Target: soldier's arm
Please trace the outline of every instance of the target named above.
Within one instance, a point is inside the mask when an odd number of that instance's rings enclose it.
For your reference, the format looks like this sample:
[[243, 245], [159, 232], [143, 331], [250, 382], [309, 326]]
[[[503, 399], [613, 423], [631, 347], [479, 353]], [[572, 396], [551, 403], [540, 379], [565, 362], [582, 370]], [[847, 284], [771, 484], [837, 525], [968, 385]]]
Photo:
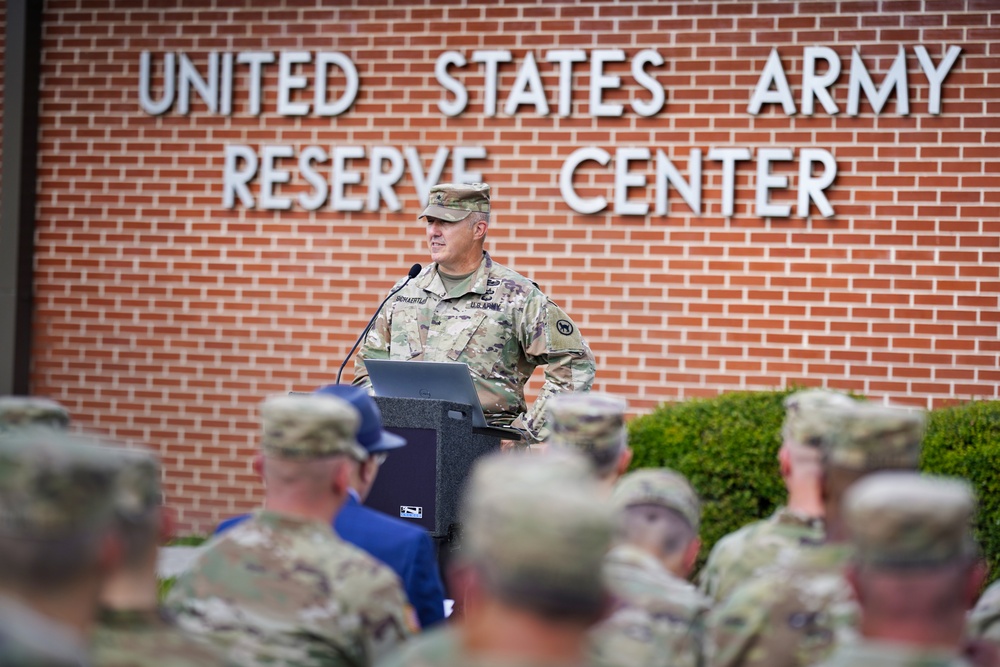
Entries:
[[354, 360], [354, 373], [352, 384], [367, 389], [371, 388], [371, 382], [364, 361], [366, 359], [389, 359], [391, 346], [391, 312], [395, 301], [391, 300], [379, 312], [371, 329], [362, 342]]
[[387, 567], [383, 567], [371, 577], [369, 591], [366, 596], [361, 614], [367, 645], [367, 665], [375, 664], [391, 653], [407, 639], [420, 631], [416, 613], [408, 601], [399, 578]]
[[596, 370], [595, 358], [574, 321], [557, 305], [539, 292], [534, 298], [530, 299], [523, 314], [522, 327], [523, 346], [527, 360], [536, 366], [544, 365], [545, 381], [534, 404], [514, 422], [513, 426], [524, 429], [536, 441], [544, 440], [548, 434], [545, 405], [549, 398], [560, 392], [588, 390], [593, 383]]

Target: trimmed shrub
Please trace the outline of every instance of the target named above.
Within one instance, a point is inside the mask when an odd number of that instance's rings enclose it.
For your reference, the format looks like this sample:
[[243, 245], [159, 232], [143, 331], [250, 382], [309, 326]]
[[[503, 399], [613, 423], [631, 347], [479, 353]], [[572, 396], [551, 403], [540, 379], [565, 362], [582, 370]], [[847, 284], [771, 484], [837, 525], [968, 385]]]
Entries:
[[[630, 444], [635, 452], [632, 468], [667, 466], [686, 475], [701, 495], [703, 502], [701, 537], [704, 543], [698, 567], [720, 537], [758, 519], [765, 517], [786, 501], [786, 493], [777, 462], [781, 425], [784, 417], [783, 398], [797, 389], [770, 392], [733, 392], [709, 399], [699, 399], [660, 406], [650, 414], [636, 418], [629, 423]], [[977, 536], [991, 567], [991, 579], [1000, 575], [1000, 402], [974, 402], [930, 413], [921, 469], [932, 473], [965, 477], [973, 483], [980, 503]]]

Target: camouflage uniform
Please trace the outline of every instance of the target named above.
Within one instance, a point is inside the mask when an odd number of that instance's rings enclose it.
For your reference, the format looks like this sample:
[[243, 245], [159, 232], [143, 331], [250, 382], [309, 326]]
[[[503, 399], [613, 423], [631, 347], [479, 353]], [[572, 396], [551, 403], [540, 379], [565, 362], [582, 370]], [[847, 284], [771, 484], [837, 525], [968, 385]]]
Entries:
[[604, 478], [615, 471], [622, 452], [626, 448], [627, 432], [625, 425], [625, 412], [627, 405], [624, 399], [601, 392], [568, 392], [552, 397], [547, 404], [550, 435], [547, 444], [554, 449], [561, 448], [579, 450], [590, 460], [598, 476]]
[[[803, 548], [822, 542], [825, 535], [822, 518], [804, 515], [783, 507], [766, 519], [752, 523], [724, 537], [716, 543], [699, 575], [699, 589], [706, 595], [717, 602], [725, 599], [741, 584], [752, 579], [771, 567], [786, 567], [796, 558]], [[826, 390], [812, 389], [798, 392], [787, 397], [784, 402], [786, 412], [782, 430], [783, 442], [787, 445], [817, 449], [827, 424], [813, 417], [828, 406], [850, 407], [854, 400], [843, 394]]]
[[[485, 457], [476, 465], [461, 506], [465, 540], [458, 558], [475, 569], [491, 596], [530, 615], [541, 609], [562, 616], [575, 614], [598, 615], [606, 593], [601, 578], [602, 560], [611, 540], [611, 510], [601, 501], [587, 463], [578, 455], [555, 453], [521, 460], [524, 455], [512, 454]], [[493, 655], [470, 654], [463, 649], [462, 626], [452, 626], [423, 635], [378, 664], [382, 667], [429, 667], [520, 666], [545, 667], [546, 663], [525, 656], [517, 659]]]
[[92, 644], [95, 664], [105, 667], [174, 667], [234, 664], [227, 663], [223, 655], [211, 647], [206, 646], [175, 628], [165, 614], [159, 610], [133, 611], [118, 611], [104, 610], [99, 617]]
[[[605, 559], [604, 575], [619, 604], [612, 615], [593, 631], [594, 654], [593, 663], [599, 667], [651, 667], [657, 665], [677, 667], [698, 667], [704, 663], [704, 621], [710, 602], [688, 582], [672, 574], [653, 555], [638, 547], [624, 543], [615, 546]], [[668, 469], [645, 469], [630, 473], [621, 479], [612, 498], [612, 505], [618, 512], [635, 505], [653, 504], [677, 511], [697, 533], [700, 517], [700, 504], [694, 490], [683, 476]]]
[[41, 426], [65, 430], [70, 422], [69, 414], [62, 405], [49, 399], [38, 397], [16, 396], [2, 396], [0, 400], [0, 432], [11, 429], [29, 426]]
[[799, 558], [802, 550], [822, 543], [825, 535], [822, 519], [793, 512], [786, 507], [781, 507], [766, 519], [749, 524], [723, 537], [716, 543], [699, 575], [699, 589], [703, 594], [716, 601], [725, 600], [737, 587], [773, 567], [786, 568]]
[[[2, 594], [7, 582], [16, 582], [18, 586], [44, 586], [48, 584], [38, 572], [37, 550], [79, 548], [79, 539], [94, 538], [112, 530], [114, 518], [114, 496], [110, 491], [120, 468], [120, 460], [90, 440], [79, 438], [48, 428], [19, 428], [0, 432], [0, 551], [4, 551], [1, 564], [3, 584], [0, 588], [0, 665], [89, 665], [84, 639], [77, 630], [35, 610], [30, 599], [16, 599]], [[18, 409], [23, 414], [36, 411], [23, 402]], [[51, 583], [50, 597], [55, 600], [60, 591]], [[43, 413], [51, 407], [34, 403]], [[39, 420], [30, 418], [29, 423], [38, 424]]]
[[[510, 426], [524, 430], [530, 443], [545, 440], [545, 402], [558, 392], [588, 390], [595, 375], [595, 358], [574, 321], [530, 280], [494, 262], [485, 251], [481, 263], [474, 273], [448, 292], [434, 262], [388, 301], [379, 313], [355, 361], [354, 385], [370, 386], [364, 359], [384, 359], [464, 362], [468, 365], [488, 423]], [[471, 187], [446, 184], [432, 187], [428, 209], [436, 217], [444, 218], [446, 211], [454, 209], [468, 216], [468, 211], [489, 211], [488, 185], [456, 198], [454, 192], [464, 193]], [[544, 383], [532, 408], [527, 411], [523, 388], [537, 366], [546, 365]]]
[[[388, 567], [336, 536], [329, 523], [259, 510], [252, 518], [215, 539], [187, 572], [179, 577], [168, 597], [166, 606], [175, 613], [182, 629], [204, 635], [228, 649], [230, 658], [242, 665], [367, 665], [416, 630], [416, 623], [397, 576]], [[342, 453], [362, 461], [366, 453], [356, 440], [360, 419], [354, 407], [333, 396], [280, 396], [267, 399], [261, 407], [263, 425], [262, 448], [267, 457], [305, 462]]]
[[977, 639], [983, 639], [1000, 646], [1000, 581], [995, 581], [982, 594], [969, 616], [968, 633], [970, 637]]
[[[963, 480], [897, 472], [876, 474], [860, 481], [849, 490], [844, 504], [846, 522], [856, 549], [855, 562], [888, 574], [898, 569], [911, 578], [915, 567], [927, 571], [964, 560], [971, 561], [975, 548], [969, 528], [974, 510], [973, 494], [968, 484]], [[960, 646], [949, 651], [945, 646], [932, 648], [908, 645], [897, 639], [891, 643], [867, 637], [839, 646], [819, 667], [970, 667], [970, 663], [960, 655]], [[926, 621], [935, 622], [941, 619], [936, 615]]]
[[[812, 664], [827, 657], [837, 642], [855, 637], [857, 608], [842, 573], [853, 552], [850, 543], [838, 542], [804, 550], [789, 567], [769, 570], [738, 588], [709, 615], [709, 638], [712, 667], [799, 667]], [[858, 403], [851, 407], [830, 407], [814, 414], [810, 419], [822, 420], [826, 434], [821, 436], [825, 468], [865, 473], [888, 468], [917, 468], [925, 420], [922, 414], [901, 408], [882, 407], [871, 403]]]

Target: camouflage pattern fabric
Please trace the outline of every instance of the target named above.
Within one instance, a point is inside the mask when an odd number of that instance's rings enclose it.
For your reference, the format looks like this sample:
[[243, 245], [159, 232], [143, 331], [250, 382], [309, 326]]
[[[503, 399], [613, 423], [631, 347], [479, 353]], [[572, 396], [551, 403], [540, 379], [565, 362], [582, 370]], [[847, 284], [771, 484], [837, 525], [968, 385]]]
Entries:
[[563, 660], [557, 664], [525, 659], [519, 660], [471, 655], [462, 649], [458, 634], [454, 628], [444, 627], [429, 632], [404, 644], [401, 648], [376, 664], [376, 667], [584, 667], [583, 663], [577, 666]]
[[12, 598], [0, 595], [0, 667], [84, 667], [91, 664], [85, 647], [71, 629], [39, 614], [31, 608]]
[[612, 615], [592, 631], [593, 650], [592, 663], [596, 667], [650, 667], [658, 665], [676, 667], [699, 667], [704, 664], [704, 623], [710, 602], [689, 583], [669, 573], [655, 558], [638, 548], [628, 545], [619, 545], [611, 550], [605, 560], [604, 574], [610, 590], [616, 598], [617, 605]]
[[860, 640], [852, 644], [839, 647], [829, 658], [817, 667], [971, 667], [971, 663], [956, 653], [917, 647], [910, 647], [896, 643], [891, 644], [866, 640]]
[[273, 395], [261, 402], [260, 409], [262, 427], [261, 448], [265, 455], [282, 459], [303, 461], [337, 455], [346, 455], [357, 461], [367, 460], [368, 453], [357, 440], [361, 417], [359, 411], [351, 404], [336, 395]]
[[207, 636], [228, 651], [230, 659], [242, 665], [313, 667], [321, 665], [369, 665], [416, 630], [415, 618], [396, 575], [388, 567], [338, 538], [327, 524], [262, 511], [214, 540], [188, 571], [179, 577], [165, 602], [183, 630]]
[[117, 611], [103, 610], [100, 614], [92, 642], [92, 650], [95, 664], [105, 667], [167, 667], [236, 665], [226, 661], [224, 654], [208, 645], [204, 645], [170, 625], [160, 611]]
[[547, 402], [549, 434], [548, 444], [552, 447], [578, 449], [589, 458], [601, 474], [608, 465], [616, 463], [627, 440], [625, 420], [626, 401], [622, 398], [601, 392], [564, 392], [553, 397]]
[[490, 197], [491, 189], [489, 185], [484, 183], [462, 184], [445, 183], [432, 186], [428, 195], [428, 204], [417, 218], [433, 217], [450, 222], [457, 222], [466, 218], [473, 212], [490, 213]]
[[994, 581], [984, 592], [969, 615], [968, 634], [971, 638], [985, 640], [1000, 646], [1000, 581]]
[[828, 544], [804, 550], [792, 565], [786, 568], [772, 569], [739, 587], [708, 615], [710, 666], [718, 667], [803, 667], [827, 658], [836, 644], [854, 638], [858, 611], [849, 586], [842, 573], [853, 552], [850, 544]]
[[29, 426], [40, 426], [65, 430], [69, 426], [70, 416], [64, 407], [55, 401], [41, 397], [25, 396], [2, 396], [0, 400], [0, 432], [7, 430]]
[[[495, 262], [484, 252], [484, 259], [475, 273], [450, 292], [446, 291], [435, 264], [426, 267], [421, 274], [390, 299], [379, 314], [355, 361], [354, 385], [370, 386], [364, 359], [384, 359], [464, 362], [469, 366], [487, 421], [495, 425], [507, 425], [524, 430], [528, 442], [540, 442], [548, 436], [545, 407], [548, 399], [560, 392], [588, 390], [595, 375], [595, 358], [575, 323], [532, 282]], [[545, 381], [530, 411], [526, 409], [524, 387], [535, 368], [545, 364]]]
[[723, 601], [739, 586], [773, 567], [784, 568], [795, 562], [803, 549], [821, 544], [825, 536], [822, 519], [798, 514], [782, 506], [766, 519], [752, 523], [720, 539], [713, 548], [699, 576], [699, 590], [715, 602]]

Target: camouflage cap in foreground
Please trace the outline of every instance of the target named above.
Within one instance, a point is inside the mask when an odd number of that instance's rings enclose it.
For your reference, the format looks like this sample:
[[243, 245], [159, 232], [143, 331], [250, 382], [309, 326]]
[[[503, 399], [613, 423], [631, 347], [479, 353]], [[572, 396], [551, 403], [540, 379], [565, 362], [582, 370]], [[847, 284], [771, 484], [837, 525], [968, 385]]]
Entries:
[[327, 457], [340, 454], [347, 455], [358, 461], [364, 461], [369, 455], [356, 439], [360, 424], [360, 416], [357, 410], [344, 400], [333, 396], [301, 395], [277, 395], [265, 399], [260, 406], [263, 431], [261, 446], [265, 454], [278, 458], [305, 460]]
[[870, 471], [895, 468], [904, 469], [916, 469], [919, 464], [926, 421], [924, 413], [919, 410], [860, 401], [848, 409], [828, 408], [823, 411], [831, 413], [837, 425], [829, 441], [823, 444], [825, 465], [857, 471]]
[[121, 458], [121, 467], [116, 482], [116, 511], [120, 519], [127, 522], [138, 522], [147, 518], [153, 510], [162, 506], [162, 497], [160, 481], [160, 468], [158, 460], [150, 453], [139, 449], [114, 448], [113, 453]]
[[451, 222], [457, 222], [465, 219], [473, 212], [490, 213], [490, 186], [484, 183], [464, 184], [453, 184], [447, 183], [433, 186], [429, 192], [428, 204], [417, 218], [431, 217]]
[[602, 392], [569, 392], [557, 394], [545, 403], [549, 414], [548, 424], [551, 430], [548, 443], [556, 447], [565, 447], [579, 450], [589, 457], [599, 469], [617, 460], [619, 454], [627, 439], [627, 432], [625, 428], [625, 412], [627, 404], [624, 399]]
[[919, 475], [914, 472], [894, 471], [873, 474], [859, 481], [849, 489], [844, 501], [845, 520], [856, 548], [856, 558], [861, 562], [883, 567], [930, 566], [945, 564], [963, 556], [972, 556], [975, 551], [971, 528], [975, 507], [975, 499], [970, 485], [962, 479]]
[[17, 428], [29, 426], [42, 426], [60, 429], [65, 429], [69, 426], [70, 420], [69, 414], [63, 406], [55, 401], [46, 398], [30, 396], [2, 396], [0, 400], [0, 432], [13, 428]]
[[822, 389], [810, 389], [792, 394], [786, 397], [783, 402], [786, 412], [782, 430], [784, 440], [810, 447], [819, 448], [835, 427], [839, 414], [835, 409], [849, 409], [857, 403], [846, 394]]
[[574, 610], [596, 610], [603, 604], [602, 561], [610, 545], [612, 527], [610, 507], [604, 502], [588, 464], [580, 455], [568, 452], [556, 452], [542, 456], [527, 454], [507, 454], [485, 457], [477, 463], [467, 485], [463, 506], [464, 558], [478, 568], [493, 593], [529, 605], [554, 605]]
[[115, 519], [116, 501], [116, 480], [122, 465], [122, 459], [96, 441], [73, 436], [53, 429], [28, 429], [0, 438], [0, 534], [24, 539], [57, 539], [89, 531], [111, 523]]
[[698, 531], [700, 523], [700, 501], [696, 492], [685, 476], [668, 468], [636, 470], [623, 476], [614, 489], [611, 500], [612, 505], [616, 512], [631, 506], [648, 504], [664, 507], [675, 511], [685, 518], [694, 530]]

